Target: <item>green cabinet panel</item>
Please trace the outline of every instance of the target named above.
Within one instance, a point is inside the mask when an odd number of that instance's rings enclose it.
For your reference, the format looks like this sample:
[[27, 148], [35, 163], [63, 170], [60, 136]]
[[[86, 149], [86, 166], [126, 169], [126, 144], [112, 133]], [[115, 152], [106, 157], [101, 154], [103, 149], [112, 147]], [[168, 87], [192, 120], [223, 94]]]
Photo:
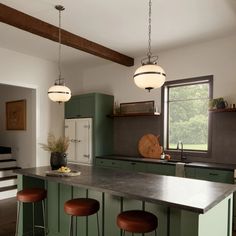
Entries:
[[185, 177], [188, 178], [196, 178], [196, 176], [195, 172], [196, 168], [194, 167], [185, 167]]
[[81, 117], [93, 117], [95, 114], [94, 105], [95, 107], [95, 97], [91, 95], [86, 95], [88, 96], [81, 96], [79, 99], [79, 105], [78, 103], [79, 108], [79, 112]]
[[79, 116], [79, 105], [78, 107], [79, 99], [77, 97], [73, 97], [66, 103], [65, 104], [65, 116], [66, 120], [68, 118], [78, 118]]
[[86, 95], [81, 95], [73, 96], [69, 101], [65, 103], [65, 117], [66, 119], [73, 118], [92, 117], [94, 116], [95, 108], [95, 98], [94, 94], [84, 94]]
[[195, 171], [195, 177], [196, 179], [200, 179], [210, 181], [226, 183], [233, 183], [234, 175], [233, 171], [221, 170], [212, 169], [204, 168], [196, 168]]
[[121, 211], [122, 211], [121, 206], [122, 206], [121, 201], [122, 198], [118, 196], [110, 195], [112, 194], [105, 193], [104, 196], [104, 236], [119, 236], [121, 235], [121, 231], [120, 230], [117, 226], [116, 222], [116, 218]]
[[160, 175], [165, 175], [174, 176], [175, 174], [175, 165], [161, 164], [148, 163], [147, 166], [147, 172]]
[[[103, 230], [104, 232], [103, 223], [103, 216], [104, 214], [103, 209], [104, 209], [103, 205], [104, 193], [95, 191], [89, 189], [88, 192], [88, 197], [96, 200], [99, 201], [100, 205], [100, 209], [98, 213], [98, 217], [99, 225], [97, 228], [97, 214], [89, 215], [91, 216], [87, 217], [88, 219], [88, 223], [87, 221], [88, 226], [94, 226], [92, 227], [88, 227], [87, 230], [87, 236], [89, 236], [104, 235]], [[98, 235], [98, 228], [100, 233]]]
[[126, 161], [110, 159], [106, 159], [96, 158], [96, 164], [97, 166], [113, 168], [117, 168], [130, 171], [145, 172], [146, 172], [147, 168], [146, 167], [146, 163], [143, 163], [131, 161]]
[[131, 161], [122, 161], [121, 166], [122, 169], [127, 170], [135, 171], [140, 172], [146, 172], [146, 163], [137, 162]]
[[122, 161], [107, 159], [98, 159], [97, 157], [96, 161], [96, 165], [99, 166], [103, 167], [116, 168], [120, 168], [121, 166]]

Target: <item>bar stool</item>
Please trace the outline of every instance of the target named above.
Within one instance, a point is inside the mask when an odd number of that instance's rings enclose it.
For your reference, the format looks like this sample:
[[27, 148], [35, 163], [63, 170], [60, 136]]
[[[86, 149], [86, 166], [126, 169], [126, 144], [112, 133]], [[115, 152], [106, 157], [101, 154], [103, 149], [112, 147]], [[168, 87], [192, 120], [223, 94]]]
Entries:
[[[44, 229], [44, 235], [46, 236], [47, 231], [46, 233], [45, 214], [45, 205], [44, 201], [47, 195], [47, 191], [45, 189], [37, 188], [28, 188], [17, 192], [17, 212], [16, 229], [15, 236], [19, 235], [18, 234], [18, 230], [19, 218], [20, 214], [21, 206], [23, 203], [32, 203], [33, 207], [32, 208], [32, 212], [33, 230], [33, 235], [35, 235], [35, 227], [42, 228]], [[37, 225], [35, 225], [35, 219], [34, 221], [35, 215], [34, 217], [35, 207], [35, 203], [40, 201], [42, 202], [42, 206], [43, 220], [44, 225], [43, 226]]]
[[[88, 216], [92, 215], [96, 213], [97, 215], [97, 224], [98, 236], [100, 236], [99, 225], [98, 210], [99, 212], [100, 205], [98, 201], [94, 199], [88, 198], [76, 198], [78, 199], [73, 199], [66, 202], [65, 201], [64, 207], [64, 211], [69, 215], [70, 215], [69, 235], [69, 236], [73, 235], [73, 217], [82, 216]], [[76, 225], [76, 236], [77, 234], [77, 223]]]
[[131, 234], [138, 233], [142, 233], [142, 234], [150, 232], [155, 230], [155, 236], [157, 235], [156, 230], [158, 226], [158, 221], [157, 217], [153, 214], [152, 213], [140, 210], [133, 210], [129, 211], [125, 211], [121, 213], [117, 216], [117, 223], [118, 227], [122, 230], [122, 236], [125, 236], [125, 231], [133, 233]]

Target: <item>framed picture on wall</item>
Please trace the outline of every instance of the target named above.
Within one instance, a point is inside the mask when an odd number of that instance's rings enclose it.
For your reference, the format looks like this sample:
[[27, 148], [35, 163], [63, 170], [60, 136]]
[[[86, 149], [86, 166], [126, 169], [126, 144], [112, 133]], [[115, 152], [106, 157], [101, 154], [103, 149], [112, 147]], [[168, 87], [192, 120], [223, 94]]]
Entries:
[[12, 101], [6, 102], [6, 129], [9, 130], [26, 130], [26, 100], [19, 100], [17, 101]]

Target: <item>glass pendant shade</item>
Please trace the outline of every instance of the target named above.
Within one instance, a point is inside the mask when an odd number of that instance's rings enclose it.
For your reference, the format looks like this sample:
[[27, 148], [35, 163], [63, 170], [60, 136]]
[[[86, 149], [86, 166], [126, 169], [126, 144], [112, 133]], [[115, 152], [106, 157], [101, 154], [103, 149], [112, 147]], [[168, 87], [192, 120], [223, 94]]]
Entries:
[[137, 87], [148, 90], [159, 88], [164, 84], [166, 76], [165, 71], [159, 66], [155, 64], [145, 64], [147, 65], [143, 65], [136, 70], [133, 77], [134, 79], [134, 81]]
[[67, 87], [63, 85], [55, 85], [51, 87], [50, 87], [48, 91], [48, 95], [49, 99], [50, 99], [54, 102], [59, 102], [57, 103], [66, 102], [71, 98], [71, 90]]

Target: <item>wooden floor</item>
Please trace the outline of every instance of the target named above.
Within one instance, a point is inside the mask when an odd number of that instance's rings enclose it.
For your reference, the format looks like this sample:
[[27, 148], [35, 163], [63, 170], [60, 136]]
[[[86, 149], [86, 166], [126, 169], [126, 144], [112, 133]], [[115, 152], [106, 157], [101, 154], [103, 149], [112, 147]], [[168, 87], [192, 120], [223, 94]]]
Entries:
[[[4, 200], [0, 200], [0, 236], [14, 236], [15, 234], [16, 213], [16, 198], [9, 198], [11, 199]], [[236, 232], [233, 232], [232, 236], [236, 236]]]
[[0, 200], [0, 236], [14, 236], [15, 232], [16, 214], [16, 198], [9, 198], [11, 199], [4, 200]]

